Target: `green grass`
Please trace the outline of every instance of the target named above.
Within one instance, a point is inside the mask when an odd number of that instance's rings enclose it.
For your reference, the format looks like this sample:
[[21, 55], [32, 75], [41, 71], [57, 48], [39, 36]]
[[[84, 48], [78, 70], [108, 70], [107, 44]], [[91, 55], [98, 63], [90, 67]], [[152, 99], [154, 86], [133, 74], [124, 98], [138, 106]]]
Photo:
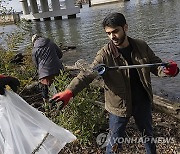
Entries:
[[[74, 98], [66, 107], [66, 108], [59, 112], [59, 116], [56, 116], [53, 120], [59, 125], [69, 130], [75, 134], [78, 138], [78, 142], [82, 145], [90, 145], [95, 139], [100, 129], [103, 129], [104, 125], [107, 123], [103, 109], [93, 103], [99, 98], [101, 94], [97, 88], [90, 86], [85, 89]], [[9, 35], [7, 42], [9, 46], [8, 45], [8, 50], [0, 49], [0, 74], [3, 74], [16, 77], [20, 80], [21, 85], [18, 92], [21, 92], [24, 88], [26, 86], [37, 80], [36, 74], [36, 70], [32, 62], [31, 56], [31, 52], [32, 48], [30, 45], [25, 48], [26, 55], [24, 59], [23, 65], [10, 64], [10, 61], [16, 53], [14, 49], [19, 44], [17, 43], [22, 41], [26, 35], [25, 32], [21, 32], [15, 33]], [[59, 92], [65, 89], [72, 79], [67, 71], [59, 75], [56, 79], [55, 84]], [[48, 112], [44, 114], [49, 115]], [[48, 118], [53, 119], [49, 116]], [[27, 103], [31, 104], [30, 102]]]

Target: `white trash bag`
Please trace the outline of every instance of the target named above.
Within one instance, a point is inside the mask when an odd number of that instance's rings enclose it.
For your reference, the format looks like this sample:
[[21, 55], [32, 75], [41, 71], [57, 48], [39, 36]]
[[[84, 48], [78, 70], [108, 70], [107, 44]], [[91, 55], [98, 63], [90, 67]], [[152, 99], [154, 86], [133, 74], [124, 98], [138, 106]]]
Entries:
[[26, 102], [17, 94], [11, 91], [6, 91], [5, 95], [0, 95], [0, 154], [57, 154], [65, 145], [67, 143], [74, 141], [76, 138], [72, 133], [65, 129], [57, 125], [51, 121], [40, 112], [31, 106]]

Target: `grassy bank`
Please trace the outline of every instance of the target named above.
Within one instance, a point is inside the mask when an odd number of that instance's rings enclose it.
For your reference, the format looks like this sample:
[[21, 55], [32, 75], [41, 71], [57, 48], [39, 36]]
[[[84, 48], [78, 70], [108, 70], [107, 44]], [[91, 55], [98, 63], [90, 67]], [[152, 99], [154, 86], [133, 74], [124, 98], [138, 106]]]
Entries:
[[[31, 47], [27, 47], [25, 52], [26, 54], [24, 58], [23, 64], [18, 65], [10, 62], [17, 53], [9, 50], [7, 51], [0, 49], [0, 74], [3, 74], [16, 77], [20, 80], [21, 85], [17, 93], [18, 93], [30, 104], [37, 104], [34, 106], [43, 111], [46, 116], [57, 124], [73, 132], [78, 138], [78, 144], [83, 145], [90, 145], [95, 139], [96, 133], [97, 135], [102, 128], [107, 124], [106, 119], [104, 115], [104, 109], [98, 108], [100, 107], [92, 103], [100, 97], [99, 89], [94, 88], [90, 86], [82, 91], [78, 96], [73, 99], [73, 103], [71, 102], [64, 110], [60, 111], [55, 116], [52, 111], [47, 109], [47, 105], [46, 108], [43, 103], [42, 98], [38, 89], [26, 92], [26, 87], [37, 80], [37, 75], [35, 67], [32, 63], [31, 54]], [[71, 75], [67, 72], [62, 72], [56, 79], [55, 84], [57, 91], [61, 91], [65, 89], [65, 87], [69, 84], [72, 79]]]
[[[57, 112], [59, 113], [54, 116], [54, 115], [51, 111], [43, 106], [43, 102], [40, 94], [38, 90], [37, 91], [33, 90], [28, 93], [23, 92], [24, 87], [32, 82], [37, 81], [36, 77], [32, 80], [35, 70], [34, 66], [32, 65], [31, 56], [26, 57], [23, 65], [15, 65], [8, 62], [13, 57], [14, 53], [12, 52], [5, 52], [1, 50], [0, 63], [1, 74], [2, 73], [15, 76], [19, 78], [21, 83], [20, 89], [18, 93], [22, 92], [21, 94], [22, 97], [30, 104], [40, 110], [44, 112], [45, 115], [59, 125], [69, 130], [75, 134], [78, 139], [76, 142], [68, 144], [60, 153], [67, 154], [105, 154], [105, 148], [101, 148], [101, 146], [97, 144], [96, 140], [98, 135], [101, 133], [108, 133], [108, 113], [104, 109], [93, 103], [97, 100], [103, 95], [100, 90], [91, 86], [85, 89], [69, 103], [65, 109]], [[173, 142], [165, 143], [161, 142], [156, 144], [157, 146], [157, 152], [165, 154], [177, 154], [180, 150], [180, 133], [179, 129], [180, 125], [175, 119], [164, 114], [153, 111], [153, 118], [154, 136], [157, 137], [171, 138]], [[129, 144], [123, 144], [123, 148], [122, 154], [144, 154], [145, 150], [142, 143], [131, 143]], [[55, 85], [60, 92], [68, 85], [72, 79], [71, 75], [67, 72], [61, 74], [56, 78]], [[126, 137], [132, 138], [141, 137], [133, 119], [130, 119], [126, 132]]]
[[[71, 131], [77, 136], [78, 140], [75, 142], [67, 145], [60, 153], [67, 154], [105, 154], [105, 148], [101, 148], [96, 142], [97, 136], [101, 133], [108, 133], [108, 113], [104, 109], [93, 103], [94, 102], [103, 96], [103, 93], [97, 88], [90, 86], [77, 95], [67, 106], [63, 111], [59, 111], [55, 114], [51, 111], [56, 109], [55, 107], [51, 110], [46, 106], [44, 106], [41, 96], [38, 89], [26, 92], [24, 88], [35, 81], [37, 81], [36, 69], [32, 63], [31, 56], [31, 50], [32, 46], [30, 45], [24, 49], [26, 54], [22, 65], [17, 65], [9, 62], [16, 54], [15, 50], [21, 40], [22, 41], [27, 35], [27, 30], [15, 33], [9, 35], [7, 41], [8, 46], [8, 50], [0, 49], [0, 74], [4, 74], [17, 77], [20, 81], [21, 85], [18, 92], [28, 103], [40, 110], [50, 119], [59, 125]], [[180, 152], [180, 137], [179, 123], [175, 119], [164, 114], [153, 111], [153, 119], [154, 133], [155, 137], [164, 137], [173, 138], [173, 142], [167, 143], [157, 143], [157, 149], [159, 153], [168, 154], [175, 154]], [[56, 78], [55, 85], [58, 91], [63, 91], [72, 79], [72, 77], [69, 72], [62, 73]], [[129, 154], [143, 154], [145, 153], [143, 144], [139, 143], [135, 143], [131, 144], [124, 144], [123, 146], [124, 150], [120, 153]], [[126, 136], [129, 137], [141, 137], [133, 119], [130, 119], [130, 122], [127, 127]]]

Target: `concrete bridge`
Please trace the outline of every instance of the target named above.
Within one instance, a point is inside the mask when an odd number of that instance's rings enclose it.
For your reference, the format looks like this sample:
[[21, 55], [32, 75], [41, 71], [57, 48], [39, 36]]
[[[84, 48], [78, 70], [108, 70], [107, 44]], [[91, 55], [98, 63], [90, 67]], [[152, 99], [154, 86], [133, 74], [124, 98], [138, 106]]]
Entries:
[[116, 2], [125, 1], [131, 1], [129, 0], [89, 0], [90, 4], [90, 6], [103, 4]]
[[50, 20], [52, 16], [55, 19], [62, 19], [62, 16], [66, 16], [69, 18], [76, 18], [76, 14], [80, 12], [80, 10], [79, 6], [75, 6], [75, 1], [73, 0], [65, 0], [64, 2], [64, 6], [60, 5], [60, 1], [58, 0], [51, 0], [51, 8], [49, 7], [48, 0], [40, 0], [40, 4], [38, 6], [37, 1], [38, 0], [19, 0], [22, 5], [23, 11], [22, 19], [23, 18], [27, 20], [39, 20], [41, 19], [46, 20]]
[[95, 5], [103, 4], [107, 3], [118, 2], [120, 0], [91, 0], [91, 4], [92, 6]]

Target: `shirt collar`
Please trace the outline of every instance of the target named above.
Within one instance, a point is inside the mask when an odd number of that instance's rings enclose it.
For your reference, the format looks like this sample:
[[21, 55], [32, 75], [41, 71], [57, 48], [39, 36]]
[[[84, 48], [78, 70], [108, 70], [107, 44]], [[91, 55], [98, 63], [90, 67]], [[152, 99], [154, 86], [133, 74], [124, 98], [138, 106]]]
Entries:
[[[112, 41], [110, 41], [108, 45], [109, 47], [109, 49], [115, 58], [119, 57], [120, 56], [121, 56], [120, 52], [119, 52], [117, 47], [116, 47]], [[128, 37], [128, 40], [133, 49], [136, 48], [136, 47], [132, 38]]]

